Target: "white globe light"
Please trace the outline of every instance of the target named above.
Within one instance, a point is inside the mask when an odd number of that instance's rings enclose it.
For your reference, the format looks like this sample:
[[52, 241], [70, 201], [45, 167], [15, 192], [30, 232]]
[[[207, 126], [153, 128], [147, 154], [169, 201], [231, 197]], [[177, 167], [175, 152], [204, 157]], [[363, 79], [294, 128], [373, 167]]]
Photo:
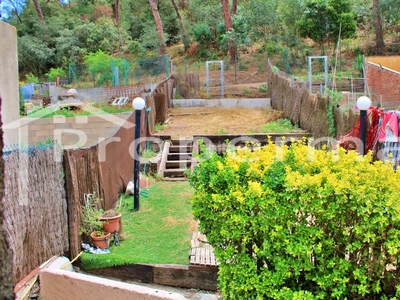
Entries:
[[362, 97], [358, 98], [357, 103], [357, 107], [361, 110], [368, 110], [368, 109], [371, 105], [371, 101], [368, 97], [364, 96], [360, 96]]
[[145, 106], [145, 101], [144, 99], [140, 97], [137, 97], [133, 100], [132, 105], [135, 110], [142, 110]]

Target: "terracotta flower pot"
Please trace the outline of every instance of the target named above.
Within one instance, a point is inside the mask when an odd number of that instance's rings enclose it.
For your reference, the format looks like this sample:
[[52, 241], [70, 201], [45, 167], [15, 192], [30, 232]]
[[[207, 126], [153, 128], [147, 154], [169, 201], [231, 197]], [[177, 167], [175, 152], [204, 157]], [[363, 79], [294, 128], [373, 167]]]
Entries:
[[121, 214], [118, 214], [118, 215], [110, 217], [105, 217], [103, 216], [99, 218], [100, 220], [105, 222], [103, 225], [103, 229], [105, 232], [112, 233], [112, 234], [117, 231], [119, 230], [119, 223], [121, 216]]
[[96, 231], [95, 233], [95, 231], [90, 234], [94, 246], [103, 249], [108, 249], [109, 247], [109, 245], [111, 233], [107, 233], [106, 235], [102, 236], [98, 236]]

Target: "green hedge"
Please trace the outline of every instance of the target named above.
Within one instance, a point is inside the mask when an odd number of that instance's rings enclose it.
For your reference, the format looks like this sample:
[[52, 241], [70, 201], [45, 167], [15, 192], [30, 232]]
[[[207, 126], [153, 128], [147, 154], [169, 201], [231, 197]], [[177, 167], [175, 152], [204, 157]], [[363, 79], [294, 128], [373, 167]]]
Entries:
[[214, 248], [216, 257], [220, 263], [219, 276], [219, 285], [225, 299], [399, 299], [399, 268], [397, 264], [400, 248], [400, 175], [388, 164], [378, 161], [373, 163], [370, 154], [363, 158], [353, 151], [346, 152], [341, 148], [329, 151], [315, 149], [302, 142], [279, 146], [271, 143], [263, 147], [250, 147], [227, 152], [223, 157], [209, 152], [203, 147], [201, 162], [189, 176], [189, 181], [196, 191], [192, 199], [194, 216], [200, 221], [200, 229]]

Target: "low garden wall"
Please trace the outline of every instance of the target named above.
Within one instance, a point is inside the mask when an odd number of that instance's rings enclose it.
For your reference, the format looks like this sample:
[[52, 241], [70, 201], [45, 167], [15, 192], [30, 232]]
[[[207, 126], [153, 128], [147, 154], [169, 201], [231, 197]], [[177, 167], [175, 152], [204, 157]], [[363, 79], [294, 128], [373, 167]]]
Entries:
[[270, 100], [267, 98], [243, 98], [239, 99], [215, 99], [211, 100], [201, 99], [176, 99], [172, 100], [173, 107], [181, 107], [185, 108], [198, 107], [216, 107], [231, 108], [235, 107], [248, 108], [266, 108], [270, 107]]
[[22, 139], [25, 143], [34, 144], [48, 140], [57, 141], [65, 149], [85, 148], [98, 143], [103, 140], [113, 135], [124, 123], [131, 113], [124, 113], [120, 114], [109, 114], [89, 116], [68, 117], [60, 116], [56, 116], [49, 118], [22, 118], [19, 123], [22, 135], [26, 134]]
[[108, 299], [154, 300], [160, 299], [181, 300], [187, 299], [178, 293], [164, 291], [151, 288], [98, 277], [61, 270], [48, 269], [41, 272], [40, 276], [41, 292], [41, 299], [45, 300], [60, 299], [83, 299], [87, 300]]

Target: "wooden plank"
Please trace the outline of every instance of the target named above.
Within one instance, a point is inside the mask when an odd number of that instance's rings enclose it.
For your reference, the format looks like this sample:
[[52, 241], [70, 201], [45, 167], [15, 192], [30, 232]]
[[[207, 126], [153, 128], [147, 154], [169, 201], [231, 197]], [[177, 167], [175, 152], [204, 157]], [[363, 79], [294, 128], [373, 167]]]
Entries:
[[167, 159], [169, 152], [169, 148], [171, 144], [169, 141], [165, 141], [164, 147], [162, 150], [162, 156], [158, 172], [158, 175], [162, 177], [164, 176], [164, 173]]
[[206, 265], [206, 248], [203, 248], [202, 246], [200, 253], [201, 253], [200, 260], [202, 264]]
[[110, 267], [84, 271], [87, 273], [123, 281], [139, 281], [145, 283], [150, 283], [162, 285], [186, 288], [192, 288], [211, 291], [217, 291], [217, 286], [218, 268], [201, 267], [190, 267], [186, 265], [153, 265], [131, 264], [132, 265]]
[[71, 258], [75, 257], [80, 253], [81, 249], [81, 241], [79, 233], [80, 224], [81, 220], [81, 204], [79, 200], [78, 180], [77, 175], [76, 166], [76, 162], [70, 151], [64, 151], [65, 172], [66, 190], [66, 195], [68, 214], [68, 232], [69, 236], [70, 256]]
[[205, 269], [191, 269], [187, 266], [181, 266], [173, 268], [169, 266], [155, 265], [153, 271], [153, 283], [156, 284], [172, 286], [186, 288], [193, 288], [212, 291], [217, 291], [217, 278], [218, 274], [215, 270]]
[[85, 270], [85, 272], [90, 274], [102, 276], [110, 278], [113, 278], [125, 281], [129, 280], [138, 281], [145, 283], [153, 283], [153, 265], [135, 264], [129, 264], [131, 265], [108, 267], [110, 268], [101, 268], [90, 270]]

